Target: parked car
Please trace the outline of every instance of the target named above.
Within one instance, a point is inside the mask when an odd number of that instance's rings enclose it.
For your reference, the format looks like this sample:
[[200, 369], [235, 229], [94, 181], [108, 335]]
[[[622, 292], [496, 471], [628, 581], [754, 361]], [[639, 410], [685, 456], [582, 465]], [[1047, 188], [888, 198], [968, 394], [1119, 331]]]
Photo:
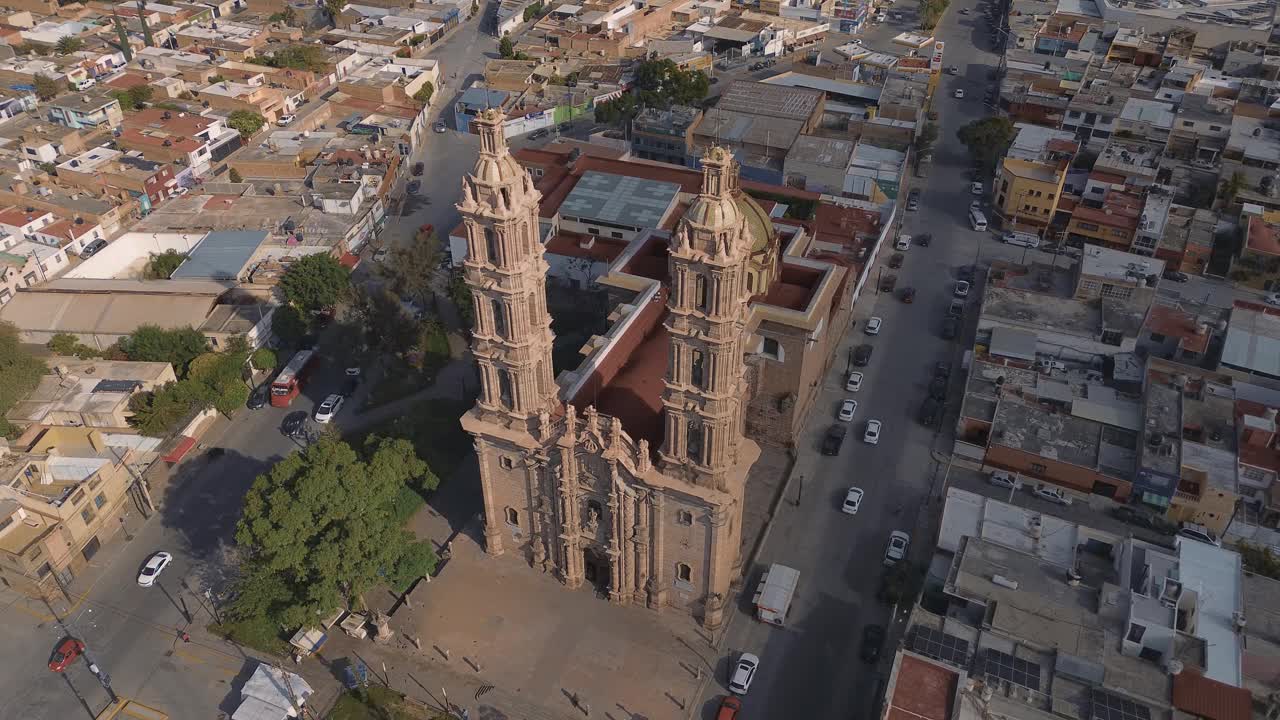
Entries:
[[270, 387], [269, 383], [265, 382], [253, 389], [247, 403], [248, 410], [257, 410], [265, 407], [269, 400]]
[[1017, 489], [1021, 484], [1016, 475], [1007, 471], [999, 470], [991, 473], [988, 477], [988, 482], [995, 486], [1008, 489]]
[[382, 246], [376, 249], [372, 257], [374, 261], [380, 263], [384, 262], [389, 254], [389, 250], [386, 246]]
[[447, 124], [443, 121], [438, 121], [433, 125], [433, 129], [435, 133], [445, 133], [447, 130]]
[[856, 400], [850, 399], [845, 399], [842, 402], [837, 415], [838, 420], [846, 422], [852, 421], [856, 412], [858, 404]]
[[933, 377], [938, 378], [949, 379], [952, 371], [952, 366], [950, 362], [944, 361], [939, 361], [935, 363], [933, 371]]
[[959, 70], [958, 66], [951, 65], [948, 69], [948, 74], [955, 76], [959, 74]]
[[914, 302], [914, 298], [916, 294], [915, 288], [907, 287], [902, 289], [900, 296], [901, 301], [904, 303], [910, 304]]
[[1263, 302], [1270, 305], [1276, 306], [1280, 306], [1280, 293], [1272, 292], [1273, 293], [1268, 293], [1263, 296]]
[[1122, 505], [1112, 507], [1110, 512], [1117, 520], [1140, 527], [1168, 534], [1173, 530], [1170, 523], [1150, 513], [1144, 512], [1132, 506]]
[[550, 133], [544, 128], [540, 128], [530, 133], [529, 138], [531, 140], [538, 140], [546, 136]]
[[834, 456], [838, 455], [848, 431], [848, 426], [837, 423], [829, 427], [823, 439], [821, 449], [822, 455]]
[[959, 328], [959, 321], [953, 317], [946, 317], [943, 322], [941, 335], [944, 340], [953, 340], [957, 336]]
[[79, 657], [83, 654], [85, 647], [83, 642], [73, 637], [67, 637], [60, 642], [51, 655], [48, 665], [50, 671], [60, 673], [64, 671]]
[[961, 266], [956, 270], [956, 275], [958, 279], [973, 283], [975, 274], [973, 266], [969, 265]]
[[756, 655], [749, 653], [743, 653], [738, 659], [728, 685], [728, 689], [733, 693], [744, 696], [748, 691], [754, 676], [759, 666], [759, 659]]
[[884, 557], [884, 565], [890, 567], [904, 560], [907, 554], [910, 542], [910, 537], [908, 533], [900, 530], [891, 531]]
[[893, 274], [883, 275], [880, 281], [879, 286], [881, 292], [892, 292], [896, 285], [897, 276]]
[[864, 628], [862, 638], [862, 642], [860, 650], [860, 656], [863, 661], [869, 663], [875, 663], [879, 658], [885, 638], [885, 628], [879, 625], [869, 625]]
[[882, 426], [882, 422], [876, 419], [868, 420], [864, 433], [864, 442], [873, 445], [878, 444], [880, 437]]
[[723, 698], [716, 714], [716, 720], [737, 720], [742, 704], [740, 699], [730, 695]]
[[911, 236], [904, 233], [898, 236], [895, 245], [895, 249], [901, 251], [909, 250], [911, 243]]
[[914, 236], [914, 243], [922, 247], [927, 247], [930, 245], [932, 237], [930, 233], [922, 233]]
[[860, 507], [861, 502], [864, 496], [864, 491], [857, 487], [851, 487], [847, 492], [841, 508], [844, 513], [852, 515], [856, 515]]
[[882, 326], [883, 322], [880, 317], [870, 317], [868, 320], [864, 329], [864, 333], [871, 336], [878, 335]]
[[864, 376], [861, 372], [854, 371], [850, 373], [845, 386], [846, 391], [851, 392], [857, 392], [860, 390]]
[[936, 427], [940, 421], [941, 407], [941, 403], [933, 397], [926, 397], [921, 407], [918, 417], [919, 421], [926, 427]]
[[417, 180], [413, 180], [408, 184], [407, 188], [407, 192], [411, 194], [415, 194], [419, 191], [421, 187], [421, 183]]
[[919, 207], [919, 191], [913, 190], [907, 201], [906, 206], [906, 211], [916, 211]]
[[953, 291], [954, 296], [958, 298], [967, 298], [970, 290], [970, 284], [966, 281], [960, 280], [955, 283]]
[[854, 365], [860, 367], [864, 367], [868, 365], [873, 352], [873, 346], [866, 344], [856, 346], [854, 353]]
[[935, 377], [930, 382], [928, 388], [928, 396], [941, 401], [945, 400], [947, 394], [948, 382], [945, 378]]
[[894, 253], [890, 258], [888, 265], [892, 269], [897, 269], [902, 267], [904, 259], [904, 255], [901, 253]]
[[980, 182], [971, 182], [970, 187], [970, 191], [972, 195], [981, 195], [984, 193], [983, 184]]
[[330, 422], [339, 411], [344, 401], [343, 395], [334, 393], [327, 396], [317, 408], [314, 417], [315, 421], [320, 424], [326, 424]]
[[307, 414], [303, 409], [289, 413], [282, 422], [281, 429], [282, 433], [290, 437], [295, 436], [301, 431], [307, 418]]
[[1189, 280], [1189, 275], [1180, 271], [1172, 270], [1165, 270], [1162, 274], [1163, 279], [1169, 280], [1173, 282], [1185, 282]]
[[84, 246], [84, 248], [79, 255], [83, 259], [88, 259], [107, 246], [108, 242], [104, 239], [98, 239]]
[[965, 91], [961, 88], [956, 88], [953, 94], [954, 98], [959, 99], [963, 99], [965, 96]]
[[962, 318], [964, 314], [965, 306], [963, 302], [959, 300], [953, 300], [949, 306], [947, 314], [949, 317]]
[[145, 588], [150, 587], [154, 584], [156, 579], [160, 574], [172, 561], [172, 555], [163, 551], [159, 551], [150, 556], [140, 572], [137, 581], [138, 585]]
[[424, 172], [425, 167], [423, 162], [418, 162], [413, 165], [412, 172], [413, 176], [418, 177], [422, 176]]
[[1221, 544], [1217, 537], [1205, 526], [1192, 523], [1183, 523], [1177, 533], [1178, 536], [1217, 546]]
[[1070, 505], [1072, 501], [1070, 496], [1062, 489], [1058, 487], [1040, 482], [1033, 491], [1033, 494], [1040, 498], [1059, 505]]
[[277, 121], [277, 125], [280, 127], [284, 127], [288, 125], [293, 122], [296, 118], [296, 116], [292, 114], [286, 114], [280, 116]]

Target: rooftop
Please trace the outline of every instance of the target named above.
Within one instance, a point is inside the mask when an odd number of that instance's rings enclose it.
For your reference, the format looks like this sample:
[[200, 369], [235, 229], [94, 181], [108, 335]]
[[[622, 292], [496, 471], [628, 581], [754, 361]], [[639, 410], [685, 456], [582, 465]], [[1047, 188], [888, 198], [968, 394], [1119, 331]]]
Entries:
[[1099, 423], [1065, 414], [1048, 411], [1040, 406], [1005, 398], [998, 403], [992, 425], [992, 443], [1023, 451], [1029, 454], [1088, 468], [1097, 467], [1102, 428]]
[[239, 278], [243, 273], [250, 259], [266, 239], [268, 234], [263, 231], [216, 231], [208, 233], [192, 250], [187, 258], [171, 275], [171, 279], [194, 280], [198, 279], [227, 280]]
[[814, 113], [822, 101], [824, 95], [816, 90], [740, 80], [731, 83], [721, 96], [716, 106], [720, 110], [773, 117], [786, 120], [807, 121]]
[[1280, 379], [1280, 311], [1259, 304], [1236, 301], [1232, 309], [1222, 356], [1222, 364], [1247, 372], [1255, 373], [1274, 379]]
[[1085, 244], [1080, 264], [1081, 275], [1136, 283], [1149, 276], [1158, 276], [1163, 272], [1165, 264], [1163, 260], [1146, 257], [1093, 244]]
[[672, 210], [681, 188], [678, 184], [589, 170], [583, 174], [560, 206], [561, 215], [588, 221], [597, 220], [605, 224], [637, 229], [659, 227], [663, 220]]
[[787, 157], [787, 163], [804, 163], [843, 170], [848, 167], [853, 154], [854, 142], [846, 139], [829, 138], [802, 134], [794, 142]]
[[110, 414], [129, 400], [135, 390], [151, 387], [173, 376], [170, 364], [163, 362], [146, 362], [62, 359], [59, 363], [60, 374], [50, 374], [43, 376], [37, 388], [11, 410], [8, 417], [24, 424], [41, 424], [54, 413]]

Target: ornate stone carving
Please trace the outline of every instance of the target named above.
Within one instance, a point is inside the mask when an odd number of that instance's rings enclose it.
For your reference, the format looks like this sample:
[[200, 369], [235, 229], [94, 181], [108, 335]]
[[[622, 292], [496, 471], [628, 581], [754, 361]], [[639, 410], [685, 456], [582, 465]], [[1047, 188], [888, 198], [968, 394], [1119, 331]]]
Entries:
[[584, 527], [587, 533], [593, 537], [597, 534], [600, 522], [599, 513], [594, 507], [589, 509], [588, 517], [585, 522]]

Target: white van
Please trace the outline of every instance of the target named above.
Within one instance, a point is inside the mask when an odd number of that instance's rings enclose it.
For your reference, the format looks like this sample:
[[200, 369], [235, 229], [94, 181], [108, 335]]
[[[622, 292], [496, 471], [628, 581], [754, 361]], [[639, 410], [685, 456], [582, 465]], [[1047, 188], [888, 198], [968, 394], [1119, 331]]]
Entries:
[[976, 208], [971, 208], [969, 212], [969, 219], [972, 229], [976, 231], [986, 231], [988, 228], [987, 220], [982, 212]]
[[1040, 241], [1038, 236], [1032, 233], [1018, 231], [1005, 233], [1002, 239], [1007, 244], [1035, 249], [1039, 247]]

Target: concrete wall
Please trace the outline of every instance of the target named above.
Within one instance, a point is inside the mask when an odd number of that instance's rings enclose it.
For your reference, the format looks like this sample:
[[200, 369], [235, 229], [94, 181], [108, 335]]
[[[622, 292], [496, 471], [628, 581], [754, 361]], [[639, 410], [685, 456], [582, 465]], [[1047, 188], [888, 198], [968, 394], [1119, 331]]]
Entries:
[[151, 255], [171, 250], [187, 253], [204, 237], [204, 232], [180, 233], [147, 233], [135, 232], [122, 235], [91, 258], [66, 273], [66, 278], [103, 279], [117, 279], [140, 278], [143, 270]]

